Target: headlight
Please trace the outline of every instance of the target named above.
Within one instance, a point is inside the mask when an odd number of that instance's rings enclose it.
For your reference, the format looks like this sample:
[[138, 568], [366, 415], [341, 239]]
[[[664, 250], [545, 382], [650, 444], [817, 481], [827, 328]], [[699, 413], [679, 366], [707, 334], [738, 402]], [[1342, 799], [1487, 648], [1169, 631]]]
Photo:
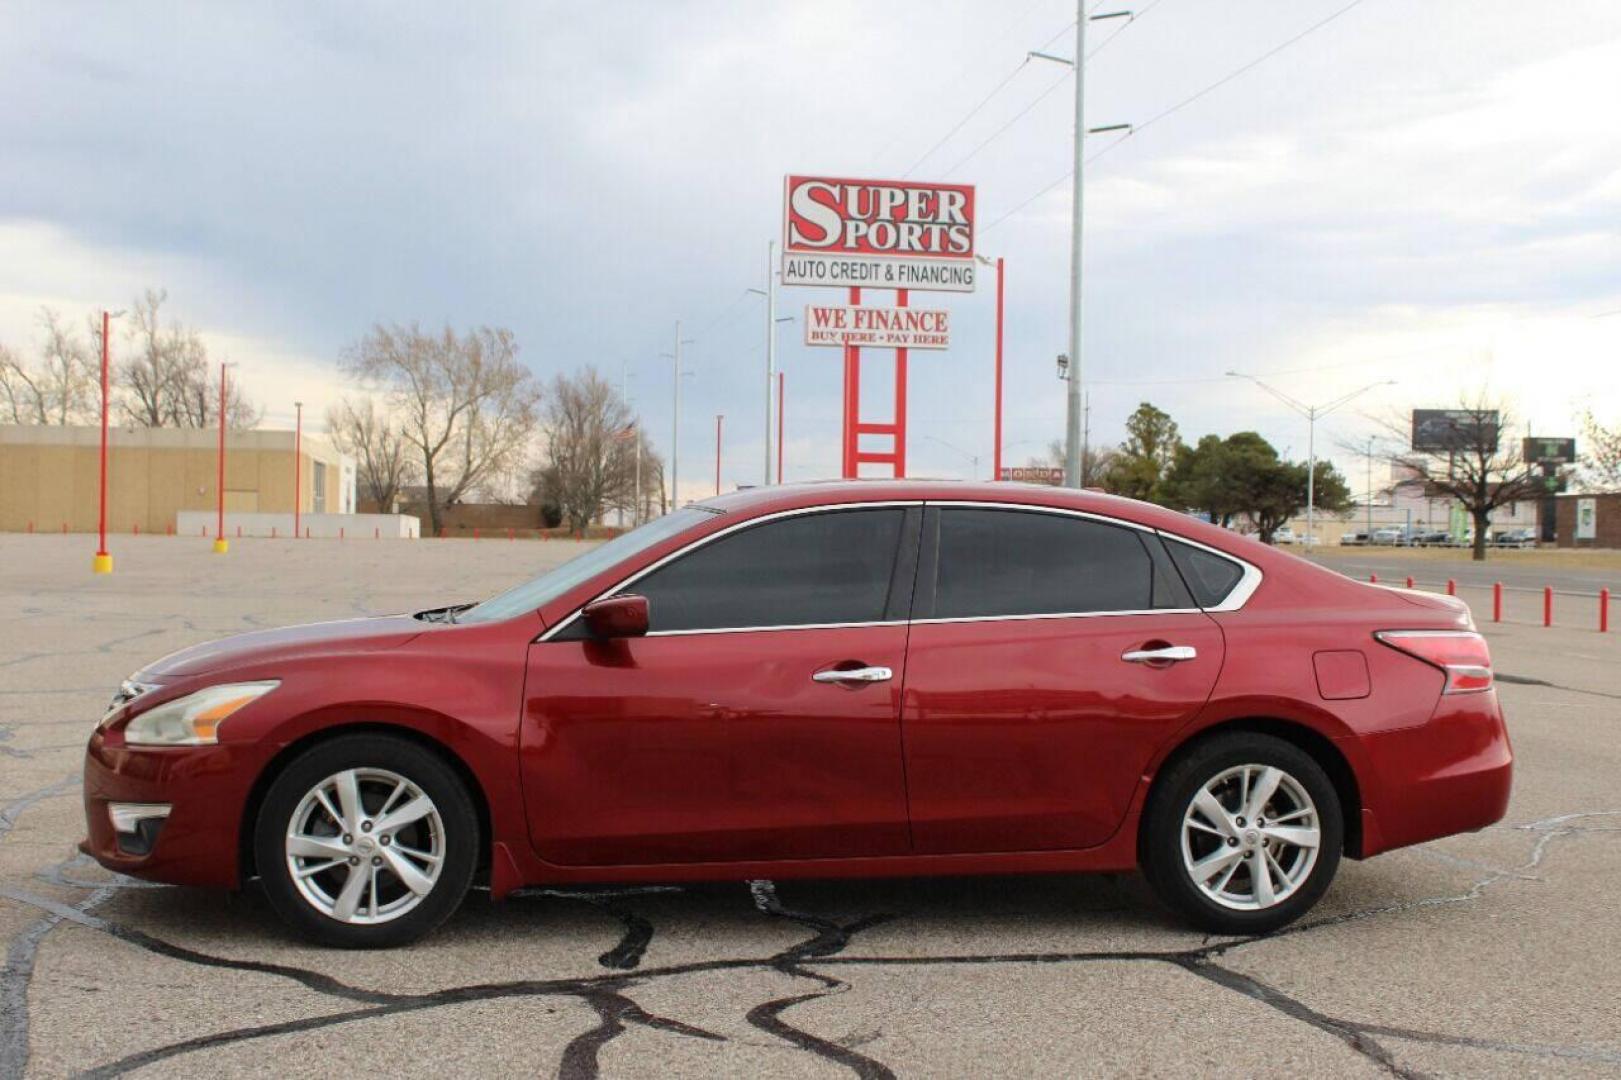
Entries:
[[216, 743], [218, 726], [236, 711], [279, 686], [279, 681], [263, 681], [213, 686], [156, 707], [135, 717], [124, 728], [125, 743], [132, 745], [180, 746], [208, 745]]

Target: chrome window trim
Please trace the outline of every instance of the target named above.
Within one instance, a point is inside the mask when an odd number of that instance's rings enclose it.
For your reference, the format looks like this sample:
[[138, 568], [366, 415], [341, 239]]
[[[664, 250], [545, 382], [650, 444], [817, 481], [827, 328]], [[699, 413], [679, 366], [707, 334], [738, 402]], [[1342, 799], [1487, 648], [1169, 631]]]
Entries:
[[1240, 610], [1259, 587], [1264, 577], [1259, 567], [1235, 555], [1176, 533], [1160, 529], [1154, 531], [1164, 539], [1177, 541], [1205, 551], [1239, 565], [1243, 571], [1242, 576], [1220, 603], [1201, 609], [1207, 612], [1228, 612]]
[[[583, 603], [555, 626], [544, 632], [536, 641], [542, 643], [550, 640], [577, 620], [586, 606], [608, 596], [614, 595], [667, 564], [708, 544], [738, 531], [781, 519], [815, 513], [862, 509], [906, 508], [924, 505], [924, 499], [910, 500], [887, 500], [826, 504], [791, 509], [744, 520], [696, 540], [674, 551], [622, 580]], [[710, 628], [682, 630], [650, 631], [646, 637], [685, 636], [700, 634], [756, 632], [770, 630], [801, 630], [883, 625], [905, 625], [904, 621], [875, 621], [867, 622], [820, 624], [797, 624], [763, 627]]]
[[578, 620], [584, 607], [605, 597], [617, 594], [665, 565], [716, 540], [746, 528], [804, 514], [862, 509], [926, 507], [955, 507], [1036, 512], [1090, 520], [1182, 542], [1238, 564], [1244, 571], [1239, 581], [1218, 606], [1200, 607], [955, 617], [814, 624], [800, 624], [651, 631], [645, 637], [669, 637], [754, 632], [764, 632], [980, 622], [1182, 614], [1235, 611], [1241, 609], [1260, 584], [1264, 576], [1258, 567], [1232, 554], [1169, 531], [1089, 511], [1024, 503], [978, 500], [930, 500], [916, 499], [838, 503], [796, 508], [742, 521], [683, 546], [589, 599], [535, 641], [546, 642]]
[[989, 622], [1009, 622], [1064, 619], [1103, 618], [1155, 615], [1201, 614], [1205, 609], [1195, 608], [1164, 608], [1083, 612], [1038, 613], [1003, 615], [947, 617], [935, 617], [912, 620], [912, 625], [924, 625]]

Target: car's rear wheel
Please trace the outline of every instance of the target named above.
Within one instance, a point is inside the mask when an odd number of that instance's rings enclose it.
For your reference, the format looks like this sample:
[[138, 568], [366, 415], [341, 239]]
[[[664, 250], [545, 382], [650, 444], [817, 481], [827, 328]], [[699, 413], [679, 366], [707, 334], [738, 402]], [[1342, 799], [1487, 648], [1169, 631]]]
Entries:
[[436, 754], [408, 740], [385, 735], [365, 734], [339, 737], [317, 745], [290, 762], [273, 781], [261, 805], [255, 828], [255, 856], [263, 887], [277, 913], [302, 933], [326, 944], [352, 948], [385, 947], [407, 943], [431, 931], [452, 914], [467, 892], [477, 861], [479, 830], [477, 815], [464, 783]]
[[1227, 934], [1267, 933], [1294, 920], [1311, 908], [1329, 887], [1338, 865], [1343, 841], [1343, 813], [1333, 784], [1317, 761], [1295, 745], [1271, 736], [1248, 732], [1215, 736], [1196, 745], [1168, 768], [1156, 785], [1144, 818], [1139, 852], [1145, 875], [1163, 901], [1201, 929]]

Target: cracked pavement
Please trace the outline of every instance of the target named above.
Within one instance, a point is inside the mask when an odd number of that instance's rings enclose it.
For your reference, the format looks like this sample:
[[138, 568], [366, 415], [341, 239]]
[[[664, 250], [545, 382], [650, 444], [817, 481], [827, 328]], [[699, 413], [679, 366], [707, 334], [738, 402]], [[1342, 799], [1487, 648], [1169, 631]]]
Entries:
[[1344, 865], [1329, 895], [1305, 921], [1265, 939], [1210, 938], [1185, 929], [1157, 907], [1135, 875], [719, 884], [610, 890], [529, 888], [500, 906], [476, 892], [440, 932], [407, 950], [345, 954], [296, 941], [259, 896], [154, 886], [107, 874], [74, 850], [83, 830], [77, 780], [84, 740], [118, 681], [145, 662], [185, 645], [253, 627], [425, 607], [482, 596], [578, 550], [572, 543], [244, 541], [217, 558], [204, 542], [166, 537], [118, 538], [114, 576], [89, 575], [90, 537], [0, 536], [0, 941], [0, 1076], [324, 1074], [343, 1069], [422, 1075], [522, 1071], [542, 1075], [930, 1075], [971, 1073], [1621, 1076], [1621, 644], [1591, 631], [1488, 626], [1518, 760], [1509, 818], [1487, 830]]

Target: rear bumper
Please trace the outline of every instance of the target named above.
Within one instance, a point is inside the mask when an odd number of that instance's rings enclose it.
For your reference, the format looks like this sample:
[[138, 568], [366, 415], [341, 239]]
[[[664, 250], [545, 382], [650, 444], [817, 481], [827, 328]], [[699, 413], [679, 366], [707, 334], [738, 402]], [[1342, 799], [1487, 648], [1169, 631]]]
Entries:
[[[83, 791], [88, 836], [78, 846], [105, 868], [131, 876], [165, 883], [235, 888], [239, 882], [238, 827], [247, 792], [238, 777], [251, 774], [229, 746], [141, 749], [109, 746], [99, 730], [92, 736], [85, 755]], [[127, 839], [122, 847], [109, 815], [109, 803], [166, 804], [171, 808], [144, 852], [134, 853]]]
[[1482, 693], [1444, 696], [1428, 723], [1360, 738], [1369, 763], [1363, 790], [1363, 856], [1483, 828], [1501, 820], [1507, 811], [1512, 786], [1513, 754], [1495, 689]]

